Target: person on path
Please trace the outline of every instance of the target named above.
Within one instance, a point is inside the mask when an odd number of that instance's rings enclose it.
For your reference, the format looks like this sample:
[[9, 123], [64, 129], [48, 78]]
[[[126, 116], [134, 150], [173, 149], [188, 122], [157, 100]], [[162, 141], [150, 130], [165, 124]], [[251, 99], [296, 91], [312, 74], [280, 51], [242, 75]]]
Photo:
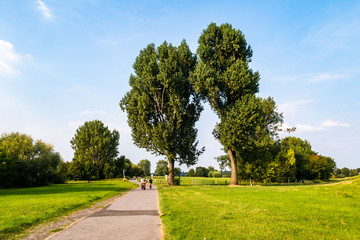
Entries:
[[141, 180], [141, 189], [145, 190], [146, 188], [146, 179], [144, 176]]
[[154, 179], [150, 178], [149, 183], [150, 191], [152, 188], [152, 186], [153, 180]]

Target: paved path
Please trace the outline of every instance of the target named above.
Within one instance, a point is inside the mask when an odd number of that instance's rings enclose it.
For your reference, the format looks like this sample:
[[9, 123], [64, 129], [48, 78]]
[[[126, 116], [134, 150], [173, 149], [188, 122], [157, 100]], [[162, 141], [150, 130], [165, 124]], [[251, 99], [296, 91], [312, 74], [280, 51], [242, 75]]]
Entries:
[[141, 190], [140, 187], [131, 191], [108, 206], [101, 210], [80, 221], [71, 227], [61, 232], [51, 239], [56, 240], [73, 240], [78, 239], [95, 240], [99, 239], [106, 240], [110, 239], [153, 240], [160, 240], [160, 221], [158, 211], [158, 197], [155, 185], [152, 190]]

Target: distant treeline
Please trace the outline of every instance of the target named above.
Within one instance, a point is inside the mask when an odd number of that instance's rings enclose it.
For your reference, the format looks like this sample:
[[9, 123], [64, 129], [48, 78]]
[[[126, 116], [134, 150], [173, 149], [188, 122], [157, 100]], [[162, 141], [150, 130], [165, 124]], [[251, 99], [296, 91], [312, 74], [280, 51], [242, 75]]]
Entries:
[[360, 174], [360, 168], [354, 169], [350, 169], [346, 167], [340, 169], [339, 168], [335, 168], [334, 172], [334, 176], [337, 178], [351, 177], [356, 176]]
[[[287, 137], [279, 141], [274, 141], [273, 144], [269, 144], [266, 148], [259, 148], [247, 155], [243, 155], [237, 165], [237, 175], [239, 180], [247, 180], [259, 182], [291, 182], [305, 180], [319, 180], [328, 181], [333, 175], [334, 177], [357, 175], [357, 169], [350, 170], [346, 168], [340, 169], [335, 168], [336, 164], [332, 158], [323, 156], [312, 150], [309, 142], [296, 137]], [[228, 172], [224, 173], [225, 168], [230, 168], [230, 160], [227, 154], [216, 158], [219, 164], [220, 172], [211, 167], [196, 167], [196, 169], [190, 169], [186, 176], [210, 177], [221, 176], [230, 176]], [[246, 163], [242, 158], [247, 158]]]
[[30, 135], [17, 133], [3, 134], [0, 139], [0, 188], [19, 187], [24, 187], [39, 186], [54, 183], [62, 183], [66, 181], [67, 175], [67, 164], [61, 159], [60, 154], [54, 151], [53, 146], [40, 140], [34, 141]]
[[[122, 177], [125, 169], [125, 176], [137, 176], [150, 175], [150, 161], [145, 159], [140, 161], [138, 165], [134, 164], [124, 156], [107, 158], [102, 158], [107, 160], [94, 164], [93, 158], [79, 158], [75, 159], [71, 162], [64, 162], [59, 153], [54, 151], [53, 146], [40, 140], [34, 141], [32, 137], [28, 135], [17, 132], [9, 134], [5, 133], [0, 136], [0, 188], [25, 187], [29, 187], [40, 186], [57, 183], [64, 183], [68, 180], [94, 180], [116, 178]], [[104, 153], [104, 156], [109, 156], [109, 154]], [[110, 147], [106, 143], [104, 147]]]

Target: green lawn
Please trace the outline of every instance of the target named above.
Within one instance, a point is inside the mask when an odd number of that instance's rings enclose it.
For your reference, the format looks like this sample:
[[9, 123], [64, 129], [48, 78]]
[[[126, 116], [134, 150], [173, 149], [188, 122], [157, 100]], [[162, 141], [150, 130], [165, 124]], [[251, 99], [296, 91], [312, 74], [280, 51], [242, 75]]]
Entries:
[[[199, 177], [181, 177], [180, 180], [180, 185], [226, 185], [230, 184], [230, 178], [219, 178]], [[165, 185], [166, 181], [164, 176], [156, 176], [155, 178], [155, 182], [158, 183], [160, 179]], [[180, 177], [175, 177], [178, 178]]]
[[137, 187], [137, 185], [129, 182], [124, 182], [121, 180], [112, 180], [110, 181], [95, 181], [91, 183], [83, 182], [72, 182], [65, 184], [54, 185], [43, 187], [19, 189], [10, 189], [0, 190], [0, 239], [5, 239], [12, 238], [16, 234], [24, 231], [31, 226], [47, 221], [66, 214], [71, 211], [87, 207], [94, 203], [114, 196], [120, 193]]
[[254, 187], [246, 186], [235, 187], [223, 186], [175, 186], [169, 187], [159, 184], [159, 197], [163, 223], [165, 227], [166, 239], [241, 239], [360, 239], [360, 177], [333, 184], [278, 186], [258, 186]]

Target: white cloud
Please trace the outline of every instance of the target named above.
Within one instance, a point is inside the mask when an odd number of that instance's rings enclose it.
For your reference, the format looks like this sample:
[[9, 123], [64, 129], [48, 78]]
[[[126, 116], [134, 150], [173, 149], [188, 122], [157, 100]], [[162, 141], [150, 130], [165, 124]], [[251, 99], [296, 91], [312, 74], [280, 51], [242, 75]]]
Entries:
[[321, 122], [321, 126], [326, 127], [344, 127], [348, 128], [351, 126], [347, 123], [336, 122], [329, 120], [326, 121], [322, 123]]
[[302, 133], [303, 132], [315, 132], [324, 130], [324, 128], [320, 126], [320, 127], [308, 125], [302, 124], [296, 124], [296, 132]]
[[320, 74], [318, 74], [307, 79], [307, 81], [312, 83], [325, 81], [332, 80], [341, 79], [347, 77], [344, 75], [334, 74], [322, 73]]
[[86, 111], [82, 111], [81, 114], [94, 114], [103, 115], [108, 114], [106, 112], [101, 110], [99, 111], [94, 111], [84, 110]]
[[7, 41], [0, 40], [0, 76], [3, 75], [18, 75], [21, 73], [15, 69], [14, 68], [14, 64], [15, 64], [20, 61], [20, 56], [16, 53], [14, 48], [12, 44], [9, 42], [5, 42]]
[[[327, 129], [327, 128], [338, 127], [342, 127], [349, 128], [350, 126], [350, 124], [346, 123], [336, 122], [329, 120], [322, 122], [319, 126], [315, 126], [304, 124], [296, 124], [296, 132], [300, 133], [305, 132], [314, 132], [323, 131]], [[284, 128], [289, 126], [288, 124], [284, 124], [283, 127]]]
[[51, 12], [51, 9], [47, 7], [45, 3], [40, 0], [37, 0], [38, 7], [37, 8], [41, 13], [44, 17], [48, 18], [52, 18], [53, 16]]
[[303, 99], [305, 100], [301, 100], [290, 102], [285, 103], [277, 105], [280, 112], [284, 112], [287, 115], [295, 115], [297, 112], [300, 106], [302, 106], [310, 103], [314, 101], [309, 99]]

